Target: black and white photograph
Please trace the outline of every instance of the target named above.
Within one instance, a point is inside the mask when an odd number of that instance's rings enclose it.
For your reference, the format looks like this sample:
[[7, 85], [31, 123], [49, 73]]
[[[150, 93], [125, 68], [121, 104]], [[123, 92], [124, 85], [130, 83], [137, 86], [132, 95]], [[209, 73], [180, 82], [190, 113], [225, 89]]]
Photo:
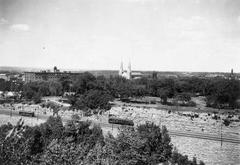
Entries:
[[240, 0], [0, 0], [0, 165], [240, 165]]

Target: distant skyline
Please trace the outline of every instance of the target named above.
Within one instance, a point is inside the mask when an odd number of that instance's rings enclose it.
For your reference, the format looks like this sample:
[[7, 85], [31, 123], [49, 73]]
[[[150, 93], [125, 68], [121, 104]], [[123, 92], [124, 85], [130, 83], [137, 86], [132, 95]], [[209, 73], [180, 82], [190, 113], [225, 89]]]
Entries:
[[56, 66], [63, 69], [94, 70], [118, 70], [122, 60], [126, 68], [130, 60], [133, 70], [179, 71], [214, 72], [230, 72], [233, 67], [234, 72], [240, 72], [240, 1], [236, 0], [0, 0], [0, 66], [36, 67], [39, 68], [52, 68]]

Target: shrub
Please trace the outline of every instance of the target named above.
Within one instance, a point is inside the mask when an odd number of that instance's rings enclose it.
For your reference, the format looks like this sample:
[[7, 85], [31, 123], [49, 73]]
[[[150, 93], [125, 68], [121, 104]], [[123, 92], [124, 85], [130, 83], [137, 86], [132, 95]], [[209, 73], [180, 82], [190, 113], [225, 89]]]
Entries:
[[231, 122], [230, 121], [229, 119], [225, 119], [224, 118], [223, 123], [225, 126], [229, 126]]

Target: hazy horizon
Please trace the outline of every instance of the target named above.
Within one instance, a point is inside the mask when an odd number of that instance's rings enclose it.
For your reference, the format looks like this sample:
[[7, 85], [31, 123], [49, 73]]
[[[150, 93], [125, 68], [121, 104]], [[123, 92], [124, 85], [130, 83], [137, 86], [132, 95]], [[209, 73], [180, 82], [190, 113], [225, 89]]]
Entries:
[[128, 62], [131, 61], [133, 70], [158, 71], [203, 72], [230, 72], [232, 68], [238, 73], [240, 72], [240, 1], [228, 0], [74, 0], [70, 1], [64, 0], [0, 0], [0, 66], [10, 66], [40, 68], [52, 68], [56, 66], [63, 69], [94, 70], [118, 70], [120, 66], [120, 61], [124, 61], [124, 68], [127, 68]]
[[[225, 72], [225, 71], [191, 71], [177, 70], [179, 71], [173, 70], [137, 70], [135, 69], [131, 71], [149, 72], [157, 72], [162, 73], [166, 72], [173, 73], [192, 73], [229, 73], [230, 75], [231, 71], [231, 70]], [[10, 71], [6, 68], [11, 68], [15, 71], [18, 67], [19, 68], [25, 71], [34, 71], [32, 72], [39, 71], [46, 71], [48, 70], [53, 71], [53, 67], [31, 67], [13, 66], [0, 66], [0, 71]], [[60, 72], [67, 71], [75, 72], [96, 71], [110, 71], [119, 72], [119, 69], [90, 69], [72, 68], [57, 68], [60, 69]], [[235, 74], [240, 74], [240, 72], [233, 70]], [[4, 68], [6, 69], [3, 69]]]

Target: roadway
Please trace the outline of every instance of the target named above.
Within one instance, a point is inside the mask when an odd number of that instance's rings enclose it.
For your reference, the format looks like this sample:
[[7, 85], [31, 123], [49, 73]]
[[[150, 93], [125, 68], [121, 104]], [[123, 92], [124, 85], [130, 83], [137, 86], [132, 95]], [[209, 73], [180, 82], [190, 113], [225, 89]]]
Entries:
[[[205, 133], [197, 132], [190, 132], [173, 130], [169, 130], [170, 137], [171, 136], [178, 136], [194, 138], [209, 140], [232, 143], [240, 144], [240, 137], [230, 137], [224, 134], [221, 137], [221, 135]], [[121, 127], [121, 125], [115, 124], [111, 124], [104, 122], [99, 122], [93, 121], [91, 122], [103, 128], [116, 128], [114, 129]], [[0, 109], [0, 114], [6, 115], [19, 116], [18, 111], [14, 111], [4, 109]], [[38, 116], [34, 117], [39, 119], [46, 120], [49, 116], [48, 115], [40, 114], [35, 114]], [[66, 118], [62, 118], [62, 119], [64, 123], [68, 121], [70, 119]], [[86, 118], [82, 119], [84, 120], [88, 119]]]

